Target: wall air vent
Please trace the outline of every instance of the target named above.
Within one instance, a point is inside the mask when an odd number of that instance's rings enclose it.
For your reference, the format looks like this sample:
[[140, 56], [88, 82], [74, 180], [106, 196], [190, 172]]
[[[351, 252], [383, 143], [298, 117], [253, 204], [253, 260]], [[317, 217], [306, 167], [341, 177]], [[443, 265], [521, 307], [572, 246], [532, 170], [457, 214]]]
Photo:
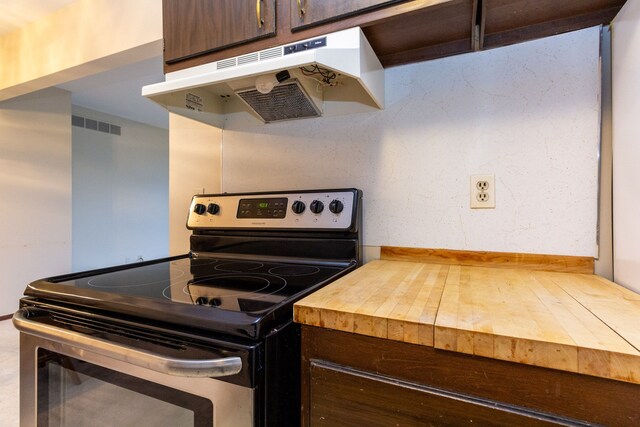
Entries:
[[86, 118], [85, 121], [85, 128], [90, 130], [94, 130], [97, 131], [98, 129], [98, 124], [97, 120]]
[[79, 116], [75, 115], [72, 115], [72, 126], [78, 127], [101, 132], [121, 136], [121, 127], [113, 124]]

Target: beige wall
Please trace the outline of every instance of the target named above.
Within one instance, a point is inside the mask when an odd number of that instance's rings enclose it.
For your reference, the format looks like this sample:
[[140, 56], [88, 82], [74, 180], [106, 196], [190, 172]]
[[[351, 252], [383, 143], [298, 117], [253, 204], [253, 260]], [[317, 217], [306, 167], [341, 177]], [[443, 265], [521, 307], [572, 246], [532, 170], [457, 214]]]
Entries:
[[193, 194], [212, 193], [221, 192], [221, 152], [222, 130], [218, 128], [174, 114], [170, 112], [169, 139], [169, 248], [170, 255], [186, 254], [189, 250], [189, 237], [191, 232], [185, 228], [189, 205]]
[[78, 0], [50, 15], [13, 32], [0, 37], [0, 101], [97, 73], [102, 71], [159, 55], [161, 51], [162, 29], [162, 0]]
[[10, 314], [17, 309], [18, 300], [29, 282], [43, 277], [70, 272], [71, 267], [71, 180], [72, 176], [71, 159], [71, 102], [69, 93], [59, 89], [49, 89], [0, 103], [0, 273], [0, 315]]
[[638, 185], [640, 179], [640, 123], [638, 119], [640, 115], [640, 1], [628, 1], [614, 20], [612, 32], [613, 47], [612, 53], [613, 107], [613, 195], [614, 237], [614, 281], [640, 293], [640, 197], [638, 197]]

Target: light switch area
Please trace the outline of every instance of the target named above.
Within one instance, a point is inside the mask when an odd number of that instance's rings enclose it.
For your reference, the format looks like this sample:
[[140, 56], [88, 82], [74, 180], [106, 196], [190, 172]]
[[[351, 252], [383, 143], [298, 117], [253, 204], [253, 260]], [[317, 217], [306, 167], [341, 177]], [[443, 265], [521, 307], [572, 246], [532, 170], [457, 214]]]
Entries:
[[470, 209], [491, 209], [495, 208], [495, 177], [491, 174], [486, 174], [484, 175], [472, 175], [470, 181]]

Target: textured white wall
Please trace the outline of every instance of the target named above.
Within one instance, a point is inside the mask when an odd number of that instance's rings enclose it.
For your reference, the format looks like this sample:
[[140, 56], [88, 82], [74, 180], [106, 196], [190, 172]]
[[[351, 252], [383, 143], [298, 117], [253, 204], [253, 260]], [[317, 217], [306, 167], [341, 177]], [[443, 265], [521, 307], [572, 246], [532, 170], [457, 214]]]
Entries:
[[169, 131], [87, 109], [74, 106], [73, 114], [121, 126], [120, 136], [73, 126], [73, 224], [72, 269], [76, 271], [134, 262], [139, 256], [146, 260], [168, 256], [169, 154]]
[[[264, 190], [356, 186], [365, 192], [365, 245], [382, 245], [595, 256], [597, 197], [597, 153], [599, 133], [599, 29], [595, 28], [493, 50], [387, 69], [385, 111], [261, 125], [240, 116], [230, 117], [223, 133], [223, 190], [227, 192]], [[470, 210], [469, 205], [469, 175], [495, 173], [497, 206], [495, 210]]]
[[0, 103], [0, 315], [11, 314], [18, 308], [18, 301], [29, 282], [40, 278], [69, 272], [71, 268], [71, 100], [70, 93], [59, 89], [49, 89]]
[[170, 146], [169, 188], [170, 195], [169, 218], [169, 246], [171, 255], [186, 254], [189, 250], [189, 239], [191, 232], [186, 229], [186, 222], [193, 194], [212, 193], [217, 193], [221, 191], [220, 179], [221, 175], [221, 164], [220, 164], [222, 133], [221, 129], [172, 113], [169, 116], [170, 122], [169, 130]]
[[640, 1], [628, 1], [614, 20], [612, 35], [613, 45], [612, 56], [613, 104], [613, 173], [614, 255], [614, 280], [619, 283], [640, 293], [640, 200], [638, 196], [638, 185], [640, 181], [640, 18]]

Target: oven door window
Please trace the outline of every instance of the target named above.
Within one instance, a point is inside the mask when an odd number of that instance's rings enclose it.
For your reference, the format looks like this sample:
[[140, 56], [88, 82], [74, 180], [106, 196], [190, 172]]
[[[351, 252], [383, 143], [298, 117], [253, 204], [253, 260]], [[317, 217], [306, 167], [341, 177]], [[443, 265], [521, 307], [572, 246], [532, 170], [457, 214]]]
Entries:
[[139, 427], [150, 426], [157, 427], [166, 425], [177, 426], [192, 426], [196, 427], [213, 425], [213, 404], [208, 399], [85, 362], [39, 348], [38, 352], [37, 399], [38, 427], [71, 427], [132, 426]]

